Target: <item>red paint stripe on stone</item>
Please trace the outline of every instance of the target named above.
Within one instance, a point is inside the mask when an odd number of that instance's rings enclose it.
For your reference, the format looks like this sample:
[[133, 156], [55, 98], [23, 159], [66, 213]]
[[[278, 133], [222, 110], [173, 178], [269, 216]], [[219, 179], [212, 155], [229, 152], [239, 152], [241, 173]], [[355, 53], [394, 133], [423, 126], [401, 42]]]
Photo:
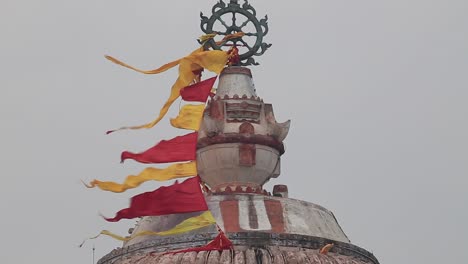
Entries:
[[282, 205], [280, 201], [272, 200], [265, 200], [265, 205], [267, 213], [270, 223], [272, 227], [272, 232], [277, 233], [284, 233], [285, 231], [285, 226], [284, 221], [283, 210]]
[[224, 227], [226, 232], [238, 232], [242, 230], [240, 230], [239, 219], [239, 208], [238, 201], [236, 200], [231, 201], [227, 200], [228, 201], [220, 201], [220, 207], [222, 216], [224, 223]]

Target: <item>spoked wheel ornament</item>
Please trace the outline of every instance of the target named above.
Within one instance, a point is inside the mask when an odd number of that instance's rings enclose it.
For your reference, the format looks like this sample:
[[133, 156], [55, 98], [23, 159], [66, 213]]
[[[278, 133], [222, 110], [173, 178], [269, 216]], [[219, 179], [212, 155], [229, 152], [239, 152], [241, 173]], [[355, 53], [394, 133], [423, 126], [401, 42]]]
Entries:
[[216, 41], [213, 37], [206, 42], [207, 47], [218, 50], [226, 50], [234, 46], [239, 49], [239, 56], [240, 62], [237, 64], [242, 66], [255, 65], [259, 65], [252, 56], [261, 56], [272, 45], [263, 42], [263, 38], [267, 35], [268, 31], [267, 16], [260, 20], [257, 19], [255, 10], [246, 0], [242, 5], [238, 3], [238, 0], [232, 0], [227, 4], [221, 0], [212, 7], [212, 14], [209, 18], [200, 13], [201, 19], [201, 29], [206, 34], [215, 34], [221, 37], [243, 32], [239, 37], [231, 38], [225, 41]]

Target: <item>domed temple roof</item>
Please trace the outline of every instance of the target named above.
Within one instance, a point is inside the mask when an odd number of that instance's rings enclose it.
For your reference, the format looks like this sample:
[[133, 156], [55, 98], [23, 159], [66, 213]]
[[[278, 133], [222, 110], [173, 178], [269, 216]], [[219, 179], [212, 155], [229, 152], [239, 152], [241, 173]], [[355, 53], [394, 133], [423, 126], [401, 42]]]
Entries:
[[[192, 264], [213, 263], [237, 263], [293, 263], [342, 264], [379, 263], [372, 253], [352, 244], [341, 228], [332, 212], [319, 205], [289, 198], [286, 185], [276, 185], [272, 195], [262, 188], [267, 181], [280, 175], [280, 157], [284, 152], [283, 141], [289, 130], [289, 121], [282, 123], [276, 122], [271, 104], [266, 104], [257, 95], [254, 87], [250, 70], [243, 67], [227, 67], [220, 76], [217, 95], [211, 99], [205, 110], [197, 144], [197, 169], [205, 188], [205, 200], [219, 228], [223, 230], [234, 246], [232, 250], [177, 253], [170, 253], [178, 250], [203, 246], [215, 238], [219, 229], [214, 225], [178, 235], [164, 236], [137, 236], [99, 260], [99, 264], [130, 264], [188, 263]], [[129, 233], [136, 234], [146, 231], [160, 232], [174, 228], [179, 223], [200, 213], [192, 213], [142, 217]], [[331, 249], [326, 255], [319, 252], [322, 247], [333, 242]]]
[[[136, 237], [128, 242], [121, 248], [113, 251], [100, 260], [98, 264], [163, 263], [302, 263], [334, 263], [341, 264], [378, 263], [377, 259], [370, 253], [359, 247], [352, 245], [337, 222], [332, 212], [316, 204], [288, 198], [257, 194], [240, 193], [236, 194], [211, 194], [206, 197], [209, 208], [221, 229], [225, 230], [227, 235], [234, 245], [234, 250], [165, 254], [168, 252], [205, 245], [218, 234], [216, 226], [200, 229], [183, 234], [163, 237], [155, 236], [146, 236]], [[201, 213], [187, 213], [174, 215], [143, 217], [131, 232], [136, 233], [147, 230], [156, 231], [168, 230], [184, 220]], [[329, 243], [334, 243], [333, 249], [326, 255], [319, 253], [319, 249]]]
[[143, 254], [110, 255], [106, 257], [110, 260], [105, 263], [134, 264], [161, 264], [165, 263], [169, 264], [221, 264], [245, 264], [261, 263], [264, 264], [324, 264], [349, 264], [378, 263], [374, 256], [366, 252], [355, 253], [358, 248], [339, 249], [339, 253], [330, 252], [326, 255], [320, 254], [318, 249], [312, 249], [299, 247], [273, 246], [236, 246], [234, 250], [212, 251], [193, 252], [170, 254], [166, 254], [158, 252], [142, 255]]
[[[316, 237], [320, 237], [332, 241], [337, 241], [346, 243], [350, 242], [338, 224], [333, 214], [326, 209], [318, 205], [298, 200], [286, 198], [254, 194], [228, 194], [218, 195], [217, 194], [205, 196], [209, 209], [216, 220], [218, 226], [228, 234], [232, 233], [253, 232], [263, 232], [281, 234], [297, 234]], [[157, 232], [171, 229], [177, 224], [188, 218], [192, 217], [201, 213], [189, 213], [181, 214], [160, 216], [146, 217], [139, 221], [133, 231], [135, 233], [149, 230]], [[139, 243], [154, 240], [155, 236], [141, 236], [130, 240], [125, 246], [135, 245]], [[189, 234], [204, 234], [211, 233], [214, 237], [217, 233], [217, 229], [214, 226], [210, 229], [201, 229], [193, 231]]]

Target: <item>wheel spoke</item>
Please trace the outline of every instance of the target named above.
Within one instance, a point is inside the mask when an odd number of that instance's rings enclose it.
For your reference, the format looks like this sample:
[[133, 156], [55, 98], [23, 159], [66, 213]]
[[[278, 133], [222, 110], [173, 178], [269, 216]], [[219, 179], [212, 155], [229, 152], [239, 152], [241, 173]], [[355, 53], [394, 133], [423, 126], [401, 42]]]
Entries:
[[246, 21], [242, 23], [239, 27], [240, 28], [242, 28], [246, 26], [250, 21], [251, 20], [246, 20]]
[[217, 20], [219, 20], [223, 26], [227, 29], [230, 27], [225, 23], [226, 22], [222, 20], [221, 17], [218, 17]]
[[236, 26], [236, 13], [234, 12], [232, 12], [232, 26]]
[[258, 33], [245, 33], [245, 36], [258, 36]]
[[247, 44], [249, 43], [246, 43], [243, 39], [239, 39], [239, 40], [244, 46], [250, 50], [252, 48]]

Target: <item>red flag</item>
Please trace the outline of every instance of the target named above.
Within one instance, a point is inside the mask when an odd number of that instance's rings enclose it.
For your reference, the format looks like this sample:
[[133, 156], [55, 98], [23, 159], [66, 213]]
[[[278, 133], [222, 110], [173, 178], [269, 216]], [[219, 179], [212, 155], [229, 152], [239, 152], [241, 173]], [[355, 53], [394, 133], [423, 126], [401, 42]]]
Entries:
[[151, 192], [142, 193], [131, 198], [130, 207], [119, 211], [114, 218], [106, 218], [104, 219], [110, 222], [116, 222], [122, 219], [130, 219], [143, 216], [156, 216], [160, 215], [184, 213], [203, 211], [209, 210], [200, 186], [200, 179], [198, 175], [197, 177], [190, 178], [181, 183], [176, 182], [173, 186], [161, 187]]
[[217, 78], [217, 76], [213, 77], [205, 80], [186, 87], [181, 90], [180, 94], [183, 100], [188, 101], [206, 102], [209, 95]]
[[195, 252], [206, 251], [219, 250], [217, 251], [224, 250], [228, 250], [233, 248], [233, 245], [231, 241], [226, 237], [224, 233], [220, 230], [219, 234], [216, 237], [216, 238], [204, 246], [192, 248], [187, 249], [178, 251], [168, 252], [164, 254], [172, 254], [188, 252]]
[[153, 147], [143, 152], [139, 153], [134, 153], [126, 151], [122, 152], [121, 157], [121, 162], [127, 159], [132, 159], [141, 163], [165, 163], [172, 162], [189, 161], [196, 160], [196, 146], [197, 142], [198, 134], [197, 132], [193, 132], [183, 136], [178, 136], [170, 140], [163, 140], [161, 141]]

